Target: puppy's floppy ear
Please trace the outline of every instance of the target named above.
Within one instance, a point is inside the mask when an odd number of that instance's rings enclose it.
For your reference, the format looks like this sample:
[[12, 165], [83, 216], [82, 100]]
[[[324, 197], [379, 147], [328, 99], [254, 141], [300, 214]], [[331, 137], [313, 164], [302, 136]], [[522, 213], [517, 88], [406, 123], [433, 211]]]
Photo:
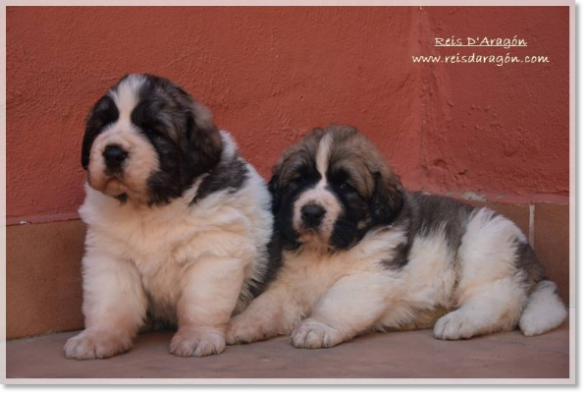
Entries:
[[271, 194], [272, 198], [272, 211], [274, 215], [279, 211], [281, 202], [280, 203], [281, 197], [281, 193], [280, 180], [279, 178], [280, 168], [276, 165], [273, 170], [272, 176], [268, 184], [268, 189]]
[[210, 112], [204, 107], [196, 103], [193, 107], [193, 109], [186, 119], [186, 126], [187, 147], [186, 151], [191, 168], [196, 169], [198, 174], [202, 174], [212, 169], [220, 162], [223, 146], [222, 138]]
[[402, 186], [398, 178], [390, 173], [386, 176], [377, 171], [373, 173], [375, 185], [374, 192], [370, 202], [371, 217], [374, 225], [388, 225], [395, 221], [403, 207], [404, 199]]

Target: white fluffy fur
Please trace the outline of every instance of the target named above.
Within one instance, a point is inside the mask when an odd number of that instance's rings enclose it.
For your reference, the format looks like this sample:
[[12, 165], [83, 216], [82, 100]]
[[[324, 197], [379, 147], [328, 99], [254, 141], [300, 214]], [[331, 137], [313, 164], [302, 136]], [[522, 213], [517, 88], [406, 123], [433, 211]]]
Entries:
[[[144, 321], [148, 302], [154, 315], [174, 321], [177, 316], [179, 329], [171, 344], [171, 352], [183, 356], [202, 356], [220, 352], [225, 348], [224, 331], [232, 313], [243, 309], [247, 295], [239, 300], [246, 279], [259, 279], [266, 259], [266, 245], [271, 235], [272, 219], [269, 210], [270, 198], [263, 179], [248, 165], [249, 178], [236, 192], [218, 191], [190, 205], [200, 183], [200, 178], [189, 191], [166, 206], [154, 207], [126, 204], [86, 186], [86, 199], [80, 210], [81, 217], [88, 226], [85, 255], [83, 259], [84, 311], [87, 329], [68, 341], [64, 349], [68, 357], [82, 359], [108, 357], [127, 350]], [[224, 143], [224, 156], [232, 155], [236, 147], [228, 132], [221, 132]]]
[[546, 332], [556, 327], [566, 319], [567, 313], [566, 308], [556, 292], [556, 285], [550, 281], [541, 281], [538, 285], [535, 291], [530, 295], [528, 304], [522, 313], [519, 323], [519, 327], [525, 336], [535, 336]]

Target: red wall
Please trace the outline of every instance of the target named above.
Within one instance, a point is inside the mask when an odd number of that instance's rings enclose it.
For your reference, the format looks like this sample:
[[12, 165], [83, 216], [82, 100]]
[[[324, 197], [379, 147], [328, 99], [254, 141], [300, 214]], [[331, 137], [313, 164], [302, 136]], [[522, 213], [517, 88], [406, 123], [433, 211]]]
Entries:
[[[354, 124], [378, 144], [407, 187], [449, 194], [474, 193], [495, 200], [525, 202], [545, 200], [567, 202], [569, 187], [569, 11], [567, 7], [499, 7], [291, 8], [194, 8], [74, 8], [8, 7], [7, 20], [7, 205], [9, 224], [20, 220], [47, 221], [72, 217], [81, 202], [84, 177], [80, 164], [80, 148], [87, 109], [125, 73], [146, 72], [163, 75], [179, 83], [214, 112], [218, 125], [234, 133], [245, 156], [266, 176], [282, 151], [313, 127], [333, 122]], [[410, 56], [459, 53], [548, 55], [548, 64], [510, 64], [499, 67], [493, 64], [414, 64]], [[525, 37], [528, 48], [433, 48], [432, 37], [453, 36]]]
[[422, 134], [422, 169], [424, 173], [422, 185], [438, 191], [474, 191], [508, 197], [512, 200], [518, 196], [536, 200], [564, 201], [559, 197], [568, 197], [569, 188], [569, 9], [562, 7], [486, 7], [476, 8], [464, 7], [452, 8], [443, 7], [429, 10], [422, 36], [451, 36], [455, 32], [462, 36], [515, 37], [527, 40], [527, 48], [437, 48], [441, 54], [508, 54], [519, 56], [547, 55], [551, 63], [519, 64], [507, 64], [500, 67], [490, 64], [450, 64], [428, 69], [424, 77], [423, 88], [428, 92], [422, 104], [428, 108]]

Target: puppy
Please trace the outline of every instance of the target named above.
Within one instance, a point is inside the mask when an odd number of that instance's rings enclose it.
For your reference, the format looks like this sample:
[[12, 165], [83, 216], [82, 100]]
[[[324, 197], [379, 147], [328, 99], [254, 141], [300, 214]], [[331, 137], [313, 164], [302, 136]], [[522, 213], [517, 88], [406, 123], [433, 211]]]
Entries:
[[293, 346], [304, 348], [332, 347], [370, 330], [399, 330], [434, 327], [435, 338], [455, 340], [501, 331], [510, 331], [518, 325], [526, 336], [541, 334], [559, 325], [566, 319], [567, 312], [552, 282], [545, 280], [542, 267], [521, 231], [514, 223], [486, 208], [476, 209], [447, 198], [405, 191], [374, 146], [353, 127], [331, 126], [324, 129], [315, 129], [297, 145], [287, 150], [275, 168], [271, 182], [276, 229], [273, 247], [275, 255], [267, 289], [242, 313], [232, 319], [227, 332], [228, 344], [252, 342], [280, 335], [290, 335]]
[[159, 323], [179, 327], [170, 344], [170, 352], [179, 356], [204, 356], [222, 352], [225, 347], [225, 328], [233, 312], [241, 311], [251, 299], [258, 280], [263, 277], [267, 262], [267, 246], [272, 230], [271, 198], [264, 181], [240, 155], [234, 141], [228, 132], [218, 130], [209, 111], [171, 81], [151, 75], [127, 75], [95, 104], [88, 117], [82, 149], [82, 166], [87, 170], [86, 197], [79, 213], [88, 227], [83, 262], [83, 309], [86, 329], [65, 344], [65, 354], [68, 358], [87, 359], [112, 357], [129, 349], [137, 332], [145, 325], [147, 314]]

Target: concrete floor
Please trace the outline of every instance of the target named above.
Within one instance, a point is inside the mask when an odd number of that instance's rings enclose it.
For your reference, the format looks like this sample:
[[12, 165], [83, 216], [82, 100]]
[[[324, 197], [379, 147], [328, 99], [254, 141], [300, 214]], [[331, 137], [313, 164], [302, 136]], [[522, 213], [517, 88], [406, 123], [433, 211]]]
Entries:
[[76, 333], [71, 332], [9, 341], [7, 345], [7, 378], [14, 378], [567, 378], [569, 374], [569, 329], [567, 325], [542, 336], [526, 338], [519, 331], [498, 334], [462, 341], [441, 341], [434, 339], [430, 330], [367, 335], [330, 349], [316, 350], [294, 349], [284, 337], [254, 344], [228, 347], [222, 355], [203, 358], [178, 358], [167, 353], [172, 332], [160, 332], [140, 335], [131, 351], [111, 359], [88, 361], [66, 360], [62, 351], [65, 340]]

